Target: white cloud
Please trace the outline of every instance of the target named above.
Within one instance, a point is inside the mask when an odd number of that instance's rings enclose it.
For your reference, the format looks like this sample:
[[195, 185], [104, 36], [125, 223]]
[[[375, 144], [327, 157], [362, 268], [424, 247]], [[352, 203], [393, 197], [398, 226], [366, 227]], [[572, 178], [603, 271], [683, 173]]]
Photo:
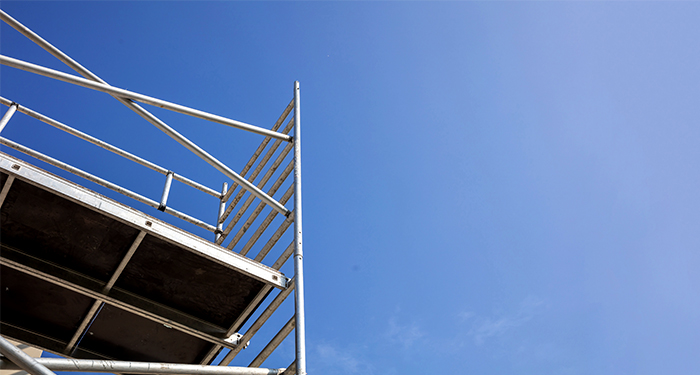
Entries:
[[462, 321], [466, 321], [468, 320], [476, 315], [474, 312], [468, 311], [458, 312], [458, 318]]
[[396, 322], [396, 318], [393, 317], [389, 319], [387, 332], [386, 334], [390, 341], [397, 343], [406, 349], [412, 346], [414, 342], [424, 337], [425, 335], [418, 325], [414, 322], [407, 325], [402, 325]]
[[355, 355], [348, 350], [342, 349], [327, 343], [321, 343], [314, 348], [317, 355], [316, 362], [320, 363], [322, 367], [309, 372], [313, 372], [329, 374], [339, 373], [346, 374], [358, 374], [360, 373], [370, 375], [374, 374], [373, 366], [361, 360]]
[[[474, 322], [468, 334], [472, 336], [476, 345], [481, 345], [489, 338], [503, 335], [509, 331], [524, 324], [533, 318], [542, 309], [544, 302], [536, 297], [527, 297], [521, 304], [518, 310], [512, 314], [508, 314], [491, 317], [476, 317]], [[465, 320], [470, 318], [475, 315], [471, 313], [459, 314]]]

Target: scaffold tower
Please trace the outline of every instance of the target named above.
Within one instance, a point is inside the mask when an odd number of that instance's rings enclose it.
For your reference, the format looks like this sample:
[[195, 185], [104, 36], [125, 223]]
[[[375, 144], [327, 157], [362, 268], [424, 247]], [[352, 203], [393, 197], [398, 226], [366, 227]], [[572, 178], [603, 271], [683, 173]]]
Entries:
[[[74, 371], [152, 374], [230, 375], [239, 374], [306, 374], [304, 291], [302, 235], [300, 97], [299, 82], [294, 82], [292, 99], [271, 128], [260, 127], [114, 86], [95, 74], [0, 9], [0, 19], [67, 65], [76, 76], [1, 54], [0, 64], [110, 95], [223, 174], [221, 188], [207, 186], [176, 172], [176, 166], [161, 166], [31, 108], [35, 104], [14, 102], [10, 92], [3, 92], [0, 102], [8, 108], [0, 121], [1, 133], [15, 116], [28, 116], [165, 176], [161, 196], [149, 197], [0, 135], [0, 145], [16, 154], [0, 152], [0, 226], [1, 231], [0, 274], [0, 369], [21, 369], [33, 375], [49, 375], [56, 371]], [[142, 103], [260, 135], [261, 142], [242, 169], [231, 168], [147, 110]], [[174, 181], [213, 197], [211, 207], [217, 218], [212, 224], [174, 208], [168, 203]], [[272, 316], [293, 292], [294, 307], [290, 317], [268, 342], [253, 339], [264, 325], [279, 321]], [[295, 341], [294, 361], [273, 367], [262, 367], [270, 356], [293, 330]], [[207, 240], [173, 223], [159, 218], [159, 211], [212, 233]], [[64, 358], [32, 358], [10, 343], [9, 339], [56, 354]], [[84, 186], [85, 180], [114, 191], [125, 197], [116, 200]], [[245, 348], [260, 353], [248, 364], [235, 362], [236, 356]], [[279, 270], [293, 257], [293, 275], [287, 276]], [[39, 168], [33, 160], [48, 164], [65, 175]], [[153, 211], [138, 209], [130, 201], [151, 207]], [[293, 236], [290, 244], [281, 240]]]

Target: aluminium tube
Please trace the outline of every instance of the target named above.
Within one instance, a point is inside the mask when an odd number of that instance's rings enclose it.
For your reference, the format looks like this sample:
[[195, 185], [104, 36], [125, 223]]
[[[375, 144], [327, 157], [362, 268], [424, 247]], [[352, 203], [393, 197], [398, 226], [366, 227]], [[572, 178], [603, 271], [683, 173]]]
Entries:
[[18, 105], [17, 104], [13, 102], [0, 120], [0, 132], [3, 132], [2, 131], [16, 111], [18, 107]]
[[[77, 345], [94, 321], [94, 319], [102, 308], [105, 303], [96, 299], [79, 325], [71, 339], [64, 349], [64, 353], [72, 357], [77, 347]], [[105, 286], [103, 287], [102, 292], [103, 294], [107, 294], [112, 288], [128, 263], [131, 259], [145, 237], [147, 233], [144, 231], [140, 231], [136, 238], [122, 259]]]
[[[148, 168], [163, 175], [167, 175], [168, 170], [158, 165], [96, 138], [71, 127], [47, 116], [43, 115], [24, 106], [18, 104], [17, 111], [29, 116], [83, 140], [84, 140], [110, 152]], [[196, 182], [174, 172], [173, 178], [176, 180], [215, 197], [220, 197], [220, 192]], [[9, 106], [13, 102], [5, 98], [0, 96], [0, 103]]]
[[283, 253], [271, 267], [272, 268], [278, 270], [285, 264], [288, 259], [292, 254], [294, 250], [294, 242], [292, 242], [285, 250]]
[[[155, 208], [159, 208], [159, 203], [127, 189], [72, 166], [14, 142], [0, 136], [0, 144], [4, 145], [26, 154], [85, 179], [107, 188], [128, 197]], [[181, 212], [166, 207], [164, 212], [196, 225], [211, 232], [216, 232], [216, 227]]]
[[[278, 213], [272, 209], [267, 217], [263, 221], [258, 227], [254, 233], [253, 233], [239, 253], [239, 254], [244, 255], [250, 251], [252, 247], [259, 239], [264, 232], [269, 226]], [[285, 193], [280, 199], [281, 204], [285, 204], [291, 197], [293, 193], [293, 185], [291, 185]], [[263, 205], [261, 203], [258, 208]]]
[[[123, 104], [128, 107], [162, 131], [174, 139], [221, 172], [236, 181], [238, 175], [227, 167], [222, 163], [205, 152], [148, 111], [144, 109], [136, 103], [118, 96], [112, 95], [116, 99]], [[54, 56], [84, 77], [103, 84], [108, 85], [108, 83], [84, 67], [34, 32], [0, 9], [0, 19], [21, 33], [29, 39]], [[275, 209], [281, 213], [288, 215], [289, 211], [282, 207], [282, 209], [272, 204]], [[254, 188], [251, 191], [252, 194], [259, 194]], [[291, 137], [284, 135], [282, 136], [289, 137], [288, 141], [291, 141]], [[243, 187], [251, 187], [244, 183]]]
[[[293, 217], [288, 217], [283, 221], [273, 235], [269, 239], [267, 243], [263, 246], [255, 260], [260, 262], [263, 258], [262, 257], [266, 256], [279, 240], [293, 222]], [[296, 236], [295, 239], [296, 242]]]
[[[222, 231], [223, 227], [222, 217], [226, 206], [226, 202], [224, 199], [227, 193], [228, 187], [228, 182], [223, 182], [219, 205], [217, 218], [217, 222], [215, 236], [215, 242], [218, 241], [221, 236]], [[274, 209], [273, 212], [277, 212]]]
[[[226, 248], [233, 249], [250, 227], [254, 222], [265, 207], [264, 203], [260, 202], [258, 205], [248, 217], [242, 226]], [[293, 163], [289, 163], [278, 179], [268, 191], [271, 196], [273, 196], [291, 172], [293, 168]], [[237, 216], [233, 219], [238, 222]], [[249, 208], [244, 206], [246, 210]], [[273, 209], [272, 212], [276, 212]]]
[[15, 175], [8, 175], [8, 177], [5, 182], [0, 193], [0, 206], [1, 208], [3, 204], [15, 179]]
[[[247, 180], [253, 183], [256, 178], [273, 155], [281, 143], [282, 142], [277, 139], [263, 157]], [[227, 209], [224, 214], [222, 221], [226, 220], [229, 215], [242, 198], [246, 190], [240, 190], [236, 195], [232, 202]], [[293, 118], [287, 125], [283, 131], [286, 135], [293, 125]], [[227, 202], [234, 190], [235, 186], [233, 186], [231, 190], [230, 190], [226, 198]], [[289, 151], [285, 146], [284, 152], [288, 153]], [[290, 142], [289, 146], [293, 145]]]
[[251, 339], [260, 329], [270, 317], [288, 296], [292, 291], [296, 289], [295, 284], [295, 280], [291, 279], [286, 289], [279, 292], [279, 293], [262, 313], [258, 317], [255, 322], [251, 325], [243, 336], [238, 340], [241, 344], [231, 349], [221, 361], [218, 366], [226, 366], [235, 358]]
[[281, 375], [291, 375], [296, 373], [296, 361], [293, 361]]
[[164, 212], [167, 206], [167, 202], [169, 195], [172, 182], [173, 175], [173, 171], [168, 171], [167, 176], [166, 174], [166, 179], [160, 203], [157, 209], [160, 211]]
[[244, 130], [284, 141], [291, 142], [292, 138], [291, 136], [224, 117], [170, 102], [146, 95], [119, 88], [103, 83], [90, 80], [16, 59], [4, 55], [0, 55], [0, 63], [4, 65], [23, 70], [87, 88], [107, 93], [121, 98], [128, 99], [179, 113]]
[[295, 243], [294, 266], [296, 286], [294, 294], [295, 300], [295, 313], [296, 321], [295, 326], [297, 375], [306, 375], [306, 369], [305, 320], [304, 293], [303, 257], [302, 238], [302, 202], [301, 195], [302, 191], [301, 178], [301, 132], [300, 103], [300, 92], [299, 81], [295, 81], [294, 86], [294, 96], [295, 100], [294, 111], [295, 126], [294, 127], [294, 183], [295, 187], [294, 196], [294, 235]]
[[[115, 96], [136, 100], [146, 98], [151, 98], [150, 103], [142, 102], [168, 109], [168, 107], [177, 105], [114, 87], [43, 67], [5, 56], [0, 54], [0, 64], [1, 64], [31, 72], [100, 91], [106, 92]], [[164, 132], [221, 172], [236, 182], [251, 193], [284, 215], [289, 215], [290, 211], [247, 180], [239, 175], [227, 166], [173, 129], [161, 122], [159, 128]], [[291, 137], [265, 129], [254, 127], [265, 131], [257, 133], [291, 142]], [[188, 107], [178, 106], [184, 108]]]
[[276, 349], [294, 328], [295, 322], [295, 316], [292, 316], [288, 321], [258, 355], [249, 365], [249, 367], [260, 367], [274, 350]]
[[0, 335], [0, 352], [20, 368], [32, 375], [57, 375], [41, 364], [37, 362], [36, 358], [33, 358], [15, 346], [3, 337]]
[[[241, 176], [245, 177], [245, 176], [265, 148], [269, 143], [271, 139], [270, 137], [265, 137], [254, 153], [244, 167], [240, 174]], [[277, 131], [283, 122], [291, 111], [293, 107], [293, 98], [270, 130]], [[229, 191], [225, 197], [225, 200], [228, 201], [233, 191], [237, 186], [233, 183], [230, 193]]]
[[[157, 374], [188, 375], [194, 374], [201, 375], [277, 375], [282, 373], [286, 369], [270, 369], [260, 368], [212, 366], [171, 363], [139, 362], [123, 361], [55, 358], [36, 358], [35, 361], [39, 364], [55, 371], [88, 372], [124, 373]], [[12, 360], [0, 359], [0, 369], [16, 369], [17, 365]], [[56, 375], [48, 370], [49, 374]]]
[[[263, 177], [256, 185], [261, 189], [263, 189], [278, 168], [292, 149], [292, 144], [285, 147], [278, 157], [273, 163], [270, 168]], [[233, 217], [224, 230], [221, 242], [228, 236], [237, 223], [242, 217], [253, 202], [256, 197], [252, 195], [249, 195], [245, 202], [239, 209], [234, 217]], [[266, 192], [269, 196], [273, 196], [279, 186], [274, 186]], [[283, 172], [278, 181], [281, 184], [287, 176]], [[228, 248], [231, 249], [232, 245], [229, 244]]]

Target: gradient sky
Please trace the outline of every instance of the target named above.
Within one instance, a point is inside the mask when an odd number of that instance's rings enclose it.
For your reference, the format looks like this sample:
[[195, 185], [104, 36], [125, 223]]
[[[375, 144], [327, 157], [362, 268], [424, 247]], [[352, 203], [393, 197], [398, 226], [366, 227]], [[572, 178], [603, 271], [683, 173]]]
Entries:
[[[292, 97], [293, 80], [301, 82], [308, 366], [309, 374], [700, 374], [700, 39], [700, 2], [24, 2], [2, 1], [0, 7], [111, 84], [269, 128]], [[0, 73], [2, 95], [215, 188], [221, 185], [222, 176], [107, 95], [2, 66]], [[2, 134], [156, 199], [162, 188], [162, 177], [62, 135], [18, 113]], [[154, 113], [238, 171], [261, 140], [259, 136], [154, 109]], [[2, 54], [68, 72], [67, 67], [3, 23], [0, 29]], [[216, 204], [187, 188], [173, 188], [172, 206], [213, 222]], [[288, 339], [266, 365], [283, 368], [292, 360], [293, 340]]]

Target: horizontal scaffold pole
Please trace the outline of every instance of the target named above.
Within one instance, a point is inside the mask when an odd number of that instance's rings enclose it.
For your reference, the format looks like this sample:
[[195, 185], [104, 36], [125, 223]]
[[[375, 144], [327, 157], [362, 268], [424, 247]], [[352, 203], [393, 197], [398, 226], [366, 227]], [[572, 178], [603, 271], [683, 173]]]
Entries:
[[[75, 136], [113, 153], [167, 176], [168, 169], [153, 163], [103, 141], [89, 135], [42, 114], [28, 108], [20, 105], [6, 98], [0, 96], [0, 104], [10, 106], [14, 106], [18, 112], [25, 114], [67, 133]], [[182, 182], [199, 190], [215, 197], [222, 196], [219, 192], [175, 173], [173, 176], [175, 180]]]
[[[230, 124], [239, 122], [211, 114], [128, 91], [68, 74], [29, 63], [2, 55], [0, 55], [0, 64], [12, 67], [79, 85], [85, 87], [109, 93], [116, 96], [146, 103], [216, 122]], [[285, 207], [248, 181], [196, 145], [170, 128], [169, 135], [177, 140], [189, 149], [254, 195], [284, 215], [291, 213]], [[247, 124], [239, 123], [245, 125], [247, 130], [268, 136], [289, 141], [291, 137], [287, 135], [252, 126]], [[203, 116], [195, 115], [196, 112]], [[245, 127], [235, 126], [243, 129]]]
[[285, 141], [292, 142], [291, 136], [224, 117], [170, 102], [116, 87], [106, 84], [93, 81], [62, 72], [37, 65], [2, 55], [0, 58], [0, 62], [4, 65], [12, 67], [80, 86], [107, 93], [119, 97], [128, 99], [166, 109], [183, 114], [244, 130]]
[[[260, 199], [273, 207], [278, 212], [288, 215], [290, 211], [269, 197], [247, 181], [240, 182], [245, 179], [237, 174], [225, 165], [173, 129], [158, 118], [131, 100], [110, 92], [113, 97], [161, 130], [211, 165]], [[89, 83], [93, 81], [104, 86], [111, 87], [108, 83], [86, 68], [31, 30], [0, 9], [0, 19], [5, 22], [87, 79]], [[223, 124], [259, 133], [290, 142], [292, 141], [292, 137], [288, 135], [279, 133], [273, 130], [269, 130], [222, 117], [209, 114], [205, 112], [194, 110], [203, 114], [228, 121]], [[289, 113], [289, 105], [282, 116], [284, 117]], [[211, 121], [220, 122], [213, 118], [204, 118]]]
[[[3, 337], [0, 335], [0, 352], [7, 357], [16, 363], [14, 369], [23, 370], [32, 375], [57, 375], [38, 362], [37, 359], [30, 356], [15, 346]], [[5, 358], [1, 362], [9, 362]]]
[[[54, 358], [34, 358], [36, 362], [44, 367], [54, 371], [89, 372], [156, 374], [191, 375], [278, 375], [284, 372], [285, 368], [279, 369], [252, 368], [246, 367], [196, 365], [168, 363], [141, 362], [102, 360], [89, 360]], [[21, 368], [6, 358], [0, 358], [0, 369], [5, 370], [12, 370]]]

